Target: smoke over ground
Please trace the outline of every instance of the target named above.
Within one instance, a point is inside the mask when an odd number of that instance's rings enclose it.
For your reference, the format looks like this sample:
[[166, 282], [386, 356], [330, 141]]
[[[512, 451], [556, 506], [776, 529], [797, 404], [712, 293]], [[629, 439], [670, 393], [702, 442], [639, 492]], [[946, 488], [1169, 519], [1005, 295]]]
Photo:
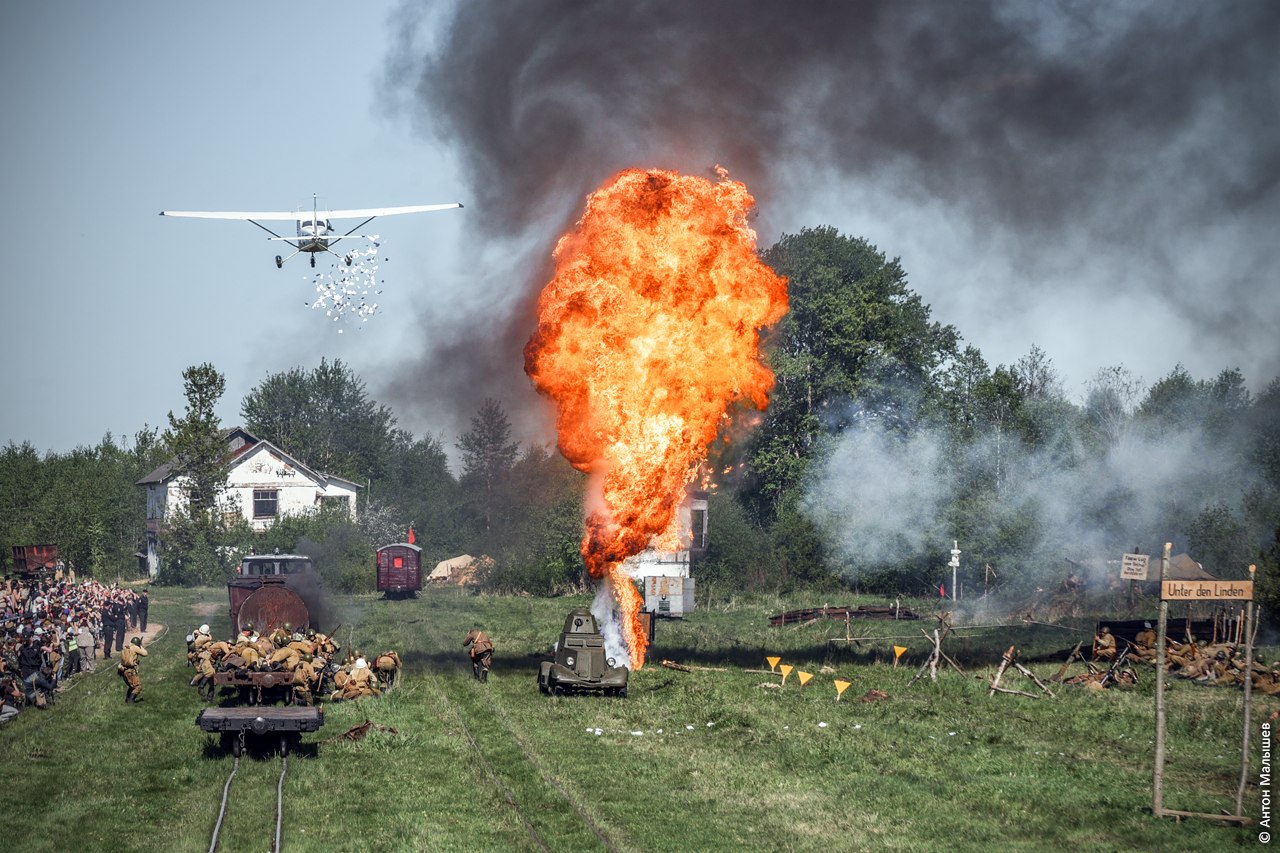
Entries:
[[[1011, 362], [1038, 342], [1077, 384], [1102, 366], [1122, 362], [1153, 379], [1181, 360], [1198, 376], [1236, 365], [1256, 384], [1280, 372], [1280, 357], [1267, 324], [1280, 313], [1279, 254], [1272, 227], [1280, 216], [1280, 81], [1272, 58], [1280, 37], [1280, 5], [1270, 3], [1133, 2], [1122, 4], [1027, 4], [989, 0], [961, 2], [571, 2], [461, 2], [440, 20], [406, 2], [399, 15], [399, 46], [388, 62], [389, 89], [426, 132], [456, 147], [473, 196], [465, 201], [480, 233], [476, 258], [500, 245], [506, 261], [499, 276], [479, 273], [446, 324], [434, 324], [422, 357], [405, 366], [403, 391], [425, 401], [501, 398], [520, 408], [533, 398], [518, 371], [531, 294], [545, 281], [545, 257], [589, 190], [623, 166], [664, 167], [701, 175], [720, 162], [760, 200], [761, 246], [802, 227], [829, 224], [899, 255], [939, 320], [956, 324], [995, 362]], [[1158, 331], [1170, 342], [1163, 350], [1147, 343]]]
[[[1163, 542], [1172, 540], [1179, 550], [1186, 548], [1185, 531], [1171, 529], [1171, 519], [1216, 504], [1237, 508], [1257, 476], [1236, 449], [1192, 429], [1170, 432], [1155, 440], [1131, 428], [1111, 449], [1100, 453], [1060, 445], [1034, 451], [1007, 434], [999, 444], [989, 436], [956, 456], [942, 431], [923, 429], [907, 437], [864, 419], [840, 438], [810, 481], [803, 504], [843, 560], [845, 577], [855, 581], [882, 568], [900, 566], [923, 554], [930, 559], [935, 578], [944, 578], [950, 591], [950, 569], [945, 569], [956, 525], [945, 513], [966, 496], [966, 476], [975, 469], [991, 470], [997, 457], [1001, 471], [999, 501], [974, 514], [978, 521], [960, 545], [969, 577], [981, 576], [983, 562], [993, 562], [1002, 583], [1028, 581], [1056, 586], [1064, 577], [1067, 557], [1096, 570], [1135, 546], [1157, 555]], [[1025, 546], [1012, 555], [1000, 551], [1002, 530], [1031, 531]], [[1211, 573], [1233, 578], [1242, 567], [1205, 565]], [[1104, 585], [1116, 572], [1089, 578]]]

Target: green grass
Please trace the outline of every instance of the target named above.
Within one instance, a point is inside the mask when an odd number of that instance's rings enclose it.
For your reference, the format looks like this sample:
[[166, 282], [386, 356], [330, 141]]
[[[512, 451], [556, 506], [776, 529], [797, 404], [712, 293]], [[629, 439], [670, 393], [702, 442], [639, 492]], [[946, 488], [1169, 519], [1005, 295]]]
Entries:
[[[284, 833], [290, 850], [904, 850], [1212, 850], [1255, 842], [1256, 832], [1197, 820], [1157, 820], [1149, 816], [1153, 725], [1153, 678], [1132, 692], [1061, 689], [1056, 700], [987, 695], [984, 684], [1004, 648], [1015, 642], [1027, 657], [1069, 648], [1079, 636], [1051, 629], [989, 631], [946, 643], [970, 676], [948, 671], [906, 687], [928, 648], [926, 640], [827, 643], [844, 632], [843, 622], [770, 629], [766, 616], [811, 601], [740, 600], [659, 624], [651, 664], [633, 675], [628, 700], [543, 697], [535, 686], [537, 662], [555, 640], [567, 610], [586, 600], [474, 596], [452, 589], [429, 589], [418, 600], [390, 602], [364, 595], [339, 599], [340, 639], [369, 654], [395, 647], [406, 661], [407, 676], [398, 690], [380, 699], [326, 706], [326, 725], [289, 759]], [[231, 758], [193, 724], [201, 705], [188, 680], [182, 635], [203, 620], [226, 633], [225, 596], [220, 590], [154, 590], [152, 619], [170, 626], [142, 666], [146, 702], [129, 707], [112, 666], [74, 686], [47, 712], [27, 711], [0, 730], [0, 762], [12, 772], [0, 813], [0, 836], [32, 850], [206, 850]], [[1231, 810], [1239, 771], [1240, 691], [1173, 683], [1166, 806], [1196, 811]], [[234, 784], [221, 850], [270, 849], [278, 760], [243, 760]], [[480, 623], [498, 644], [494, 671], [487, 686], [472, 681], [461, 641], [471, 624]], [[808, 687], [761, 688], [779, 678], [759, 672], [768, 653], [816, 674]], [[853, 624], [857, 635], [910, 635], [933, 622]], [[390, 727], [355, 743], [330, 739], [365, 719]], [[683, 673], [657, 665], [662, 658], [729, 671]], [[1255, 722], [1280, 708], [1275, 699], [1256, 697]], [[863, 704], [856, 700], [872, 686], [890, 694], [888, 701]], [[831, 682], [836, 676], [854, 682], [839, 703]], [[910, 647], [899, 668], [891, 667], [893, 642]], [[1257, 790], [1249, 790], [1246, 812], [1258, 813]], [[1047, 661], [1032, 666], [1046, 677], [1058, 667]]]

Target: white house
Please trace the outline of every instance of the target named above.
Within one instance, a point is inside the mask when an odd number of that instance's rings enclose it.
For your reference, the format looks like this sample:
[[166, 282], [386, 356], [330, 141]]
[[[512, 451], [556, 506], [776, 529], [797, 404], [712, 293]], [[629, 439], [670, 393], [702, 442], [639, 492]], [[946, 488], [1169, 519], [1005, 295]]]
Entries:
[[[355, 519], [357, 484], [339, 477], [315, 471], [293, 456], [268, 441], [259, 439], [238, 426], [227, 431], [229, 466], [223, 509], [225, 513], [240, 513], [256, 531], [267, 530], [281, 515], [297, 515], [330, 504], [341, 506]], [[158, 567], [157, 550], [166, 516], [185, 505], [186, 498], [183, 477], [175, 474], [173, 461], [160, 466], [135, 484], [147, 490], [147, 561], [153, 577]]]

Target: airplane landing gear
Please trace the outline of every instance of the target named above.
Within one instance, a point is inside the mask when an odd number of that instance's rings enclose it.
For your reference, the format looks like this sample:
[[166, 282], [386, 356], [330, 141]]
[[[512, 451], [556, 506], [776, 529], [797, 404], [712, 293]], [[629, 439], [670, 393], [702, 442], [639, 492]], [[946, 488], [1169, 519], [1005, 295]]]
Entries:
[[282, 256], [276, 254], [275, 259], [275, 263], [278, 269], [283, 267], [283, 261]]
[[349, 253], [347, 253], [344, 258], [345, 262], [348, 267], [352, 265], [353, 259], [352, 255]]
[[313, 253], [310, 258], [310, 265], [313, 269], [316, 265], [316, 261], [315, 256]]

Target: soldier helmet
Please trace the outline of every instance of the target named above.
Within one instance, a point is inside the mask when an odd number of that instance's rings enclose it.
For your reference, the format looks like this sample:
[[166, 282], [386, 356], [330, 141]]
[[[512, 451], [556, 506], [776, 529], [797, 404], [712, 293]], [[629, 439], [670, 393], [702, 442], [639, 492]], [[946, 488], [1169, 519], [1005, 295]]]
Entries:
[[211, 631], [207, 623], [202, 625], [198, 628], [200, 633], [208, 634]]
[[1104, 626], [1102, 629], [1102, 633], [1106, 634], [1111, 632], [1111, 630], [1108, 626]]
[[292, 631], [292, 627], [291, 623], [287, 621], [283, 623], [283, 629], [286, 631]]
[[1220, 650], [1216, 653], [1215, 658], [1217, 660], [1225, 660], [1226, 656], [1225, 652]]
[[304, 653], [301, 657], [301, 661], [302, 660], [309, 663], [314, 660], [314, 656], [308, 653]]
[[131, 644], [141, 646], [142, 644], [142, 640], [140, 636], [136, 636], [131, 639]]
[[1151, 623], [1149, 621], [1145, 621], [1143, 625], [1144, 629], [1151, 629], [1152, 627]]
[[356, 660], [354, 665], [356, 669], [360, 669], [367, 668], [368, 665], [365, 659], [361, 657]]

